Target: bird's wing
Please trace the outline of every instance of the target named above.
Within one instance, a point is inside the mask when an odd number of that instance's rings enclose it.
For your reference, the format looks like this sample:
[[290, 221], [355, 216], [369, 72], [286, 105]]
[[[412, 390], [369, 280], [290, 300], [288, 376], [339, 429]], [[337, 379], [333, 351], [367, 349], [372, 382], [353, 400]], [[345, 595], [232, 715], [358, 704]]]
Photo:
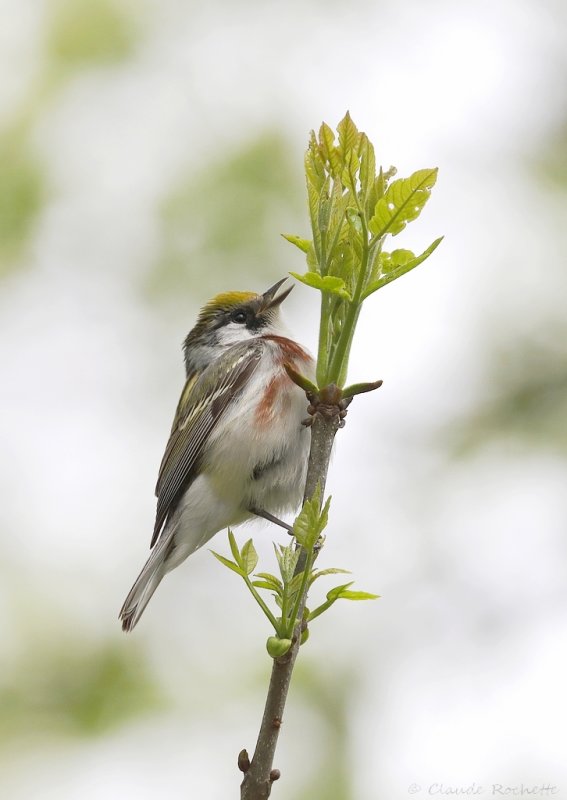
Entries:
[[175, 507], [182, 493], [197, 473], [200, 456], [214, 427], [230, 404], [250, 379], [260, 360], [263, 348], [261, 344], [249, 342], [233, 346], [211, 364], [199, 375], [193, 374], [187, 380], [179, 402], [172, 429], [161, 464], [156, 489], [158, 499], [155, 525], [151, 543], [153, 547], [169, 514]]

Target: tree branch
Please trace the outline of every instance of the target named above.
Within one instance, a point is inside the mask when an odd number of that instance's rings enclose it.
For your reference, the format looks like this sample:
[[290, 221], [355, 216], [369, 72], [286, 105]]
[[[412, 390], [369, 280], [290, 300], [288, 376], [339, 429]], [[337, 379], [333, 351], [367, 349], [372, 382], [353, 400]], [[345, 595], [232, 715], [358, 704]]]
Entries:
[[[301, 630], [299, 625], [294, 633], [290, 650], [283, 656], [274, 660], [263, 717], [253, 757], [249, 765], [247, 755], [241, 753], [239, 757], [239, 766], [245, 774], [241, 786], [241, 800], [266, 800], [270, 795], [273, 782], [279, 778], [279, 770], [273, 770], [273, 762], [293, 670], [300, 646]], [[319, 483], [321, 500], [323, 498], [332, 447], [335, 435], [341, 423], [339, 404], [326, 403], [314, 416], [311, 428], [312, 433], [304, 500], [311, 499]], [[303, 571], [306, 559], [306, 552], [302, 549], [298, 564], [298, 572]], [[307, 586], [300, 603], [299, 620], [303, 615], [307, 592]], [[334, 387], [326, 387], [332, 391], [326, 400], [332, 400]]]

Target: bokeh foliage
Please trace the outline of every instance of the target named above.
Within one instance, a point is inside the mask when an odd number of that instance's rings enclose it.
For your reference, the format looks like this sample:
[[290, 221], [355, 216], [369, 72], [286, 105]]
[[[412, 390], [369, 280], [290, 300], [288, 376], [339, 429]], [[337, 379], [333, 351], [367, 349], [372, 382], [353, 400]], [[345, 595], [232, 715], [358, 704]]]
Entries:
[[54, 5], [48, 20], [47, 37], [47, 58], [51, 67], [62, 70], [76, 70], [86, 66], [111, 64], [122, 60], [131, 54], [137, 39], [133, 14], [126, 11], [125, 4], [108, 0], [58, 0]]
[[244, 276], [258, 275], [261, 282], [271, 269], [275, 274], [288, 272], [289, 266], [284, 246], [277, 249], [279, 230], [273, 221], [293, 219], [301, 213], [300, 172], [291, 166], [288, 143], [281, 133], [266, 131], [212, 159], [205, 166], [200, 162], [197, 170], [192, 166], [166, 197], [161, 208], [162, 234], [162, 253], [149, 280], [149, 286], [154, 294], [180, 293], [190, 295], [198, 284], [200, 297], [206, 296], [207, 288], [215, 285], [215, 276], [224, 270], [229, 288], [240, 288]]
[[30, 648], [21, 659], [3, 669], [0, 678], [0, 735], [12, 739], [15, 735], [33, 732], [34, 736], [64, 736], [101, 734], [131, 718], [165, 706], [164, 694], [151, 674], [143, 655], [134, 643], [100, 642], [55, 636], [50, 646], [30, 643]]
[[36, 224], [49, 198], [49, 190], [47, 170], [31, 144], [35, 128], [45, 112], [50, 109], [68, 80], [85, 68], [102, 67], [120, 62], [131, 55], [139, 38], [139, 25], [135, 23], [134, 7], [114, 0], [56, 0], [45, 8], [45, 33], [39, 67], [33, 79], [22, 96], [19, 106], [0, 134], [0, 276], [21, 267], [28, 246], [36, 228]]
[[31, 151], [21, 126], [0, 133], [0, 276], [9, 269], [22, 254], [24, 247], [32, 233], [45, 199], [46, 191], [44, 173], [38, 160]]

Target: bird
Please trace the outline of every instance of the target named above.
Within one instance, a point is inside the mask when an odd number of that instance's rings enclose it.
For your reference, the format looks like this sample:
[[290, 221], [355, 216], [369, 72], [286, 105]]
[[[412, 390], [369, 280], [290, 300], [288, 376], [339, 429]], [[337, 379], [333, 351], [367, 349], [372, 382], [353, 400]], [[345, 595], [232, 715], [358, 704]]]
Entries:
[[280, 316], [280, 307], [294, 286], [277, 293], [288, 278], [283, 278], [263, 293], [232, 291], [218, 294], [201, 309], [196, 323], [183, 343], [186, 378], [159, 471], [156, 489], [157, 505], [150, 555], [125, 600], [119, 614], [124, 632], [133, 630], [162, 579], [221, 530], [260, 517], [292, 531], [277, 515], [297, 509], [302, 502], [310, 444], [310, 429], [305, 423], [307, 403], [305, 392], [289, 378], [285, 364], [314, 381], [315, 363], [309, 352], [289, 336]]

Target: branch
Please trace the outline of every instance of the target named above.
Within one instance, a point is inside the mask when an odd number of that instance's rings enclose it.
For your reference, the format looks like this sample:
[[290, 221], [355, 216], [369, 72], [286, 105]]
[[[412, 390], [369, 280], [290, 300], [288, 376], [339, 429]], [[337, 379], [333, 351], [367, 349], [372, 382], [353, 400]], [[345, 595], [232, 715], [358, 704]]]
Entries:
[[[300, 645], [301, 631], [299, 625], [294, 634], [290, 650], [283, 656], [274, 660], [263, 717], [252, 761], [248, 763], [248, 757], [244, 750], [239, 757], [239, 767], [245, 773], [241, 786], [241, 800], [266, 800], [270, 795], [273, 782], [280, 777], [279, 770], [273, 770], [273, 762], [293, 669]], [[327, 405], [324, 413], [316, 413], [311, 428], [312, 434], [304, 499], [311, 499], [319, 483], [320, 497], [323, 498], [332, 447], [335, 435], [341, 423], [340, 408]], [[302, 547], [297, 572], [302, 571], [307, 555]], [[299, 619], [302, 619], [306, 600], [307, 586], [300, 602]]]

